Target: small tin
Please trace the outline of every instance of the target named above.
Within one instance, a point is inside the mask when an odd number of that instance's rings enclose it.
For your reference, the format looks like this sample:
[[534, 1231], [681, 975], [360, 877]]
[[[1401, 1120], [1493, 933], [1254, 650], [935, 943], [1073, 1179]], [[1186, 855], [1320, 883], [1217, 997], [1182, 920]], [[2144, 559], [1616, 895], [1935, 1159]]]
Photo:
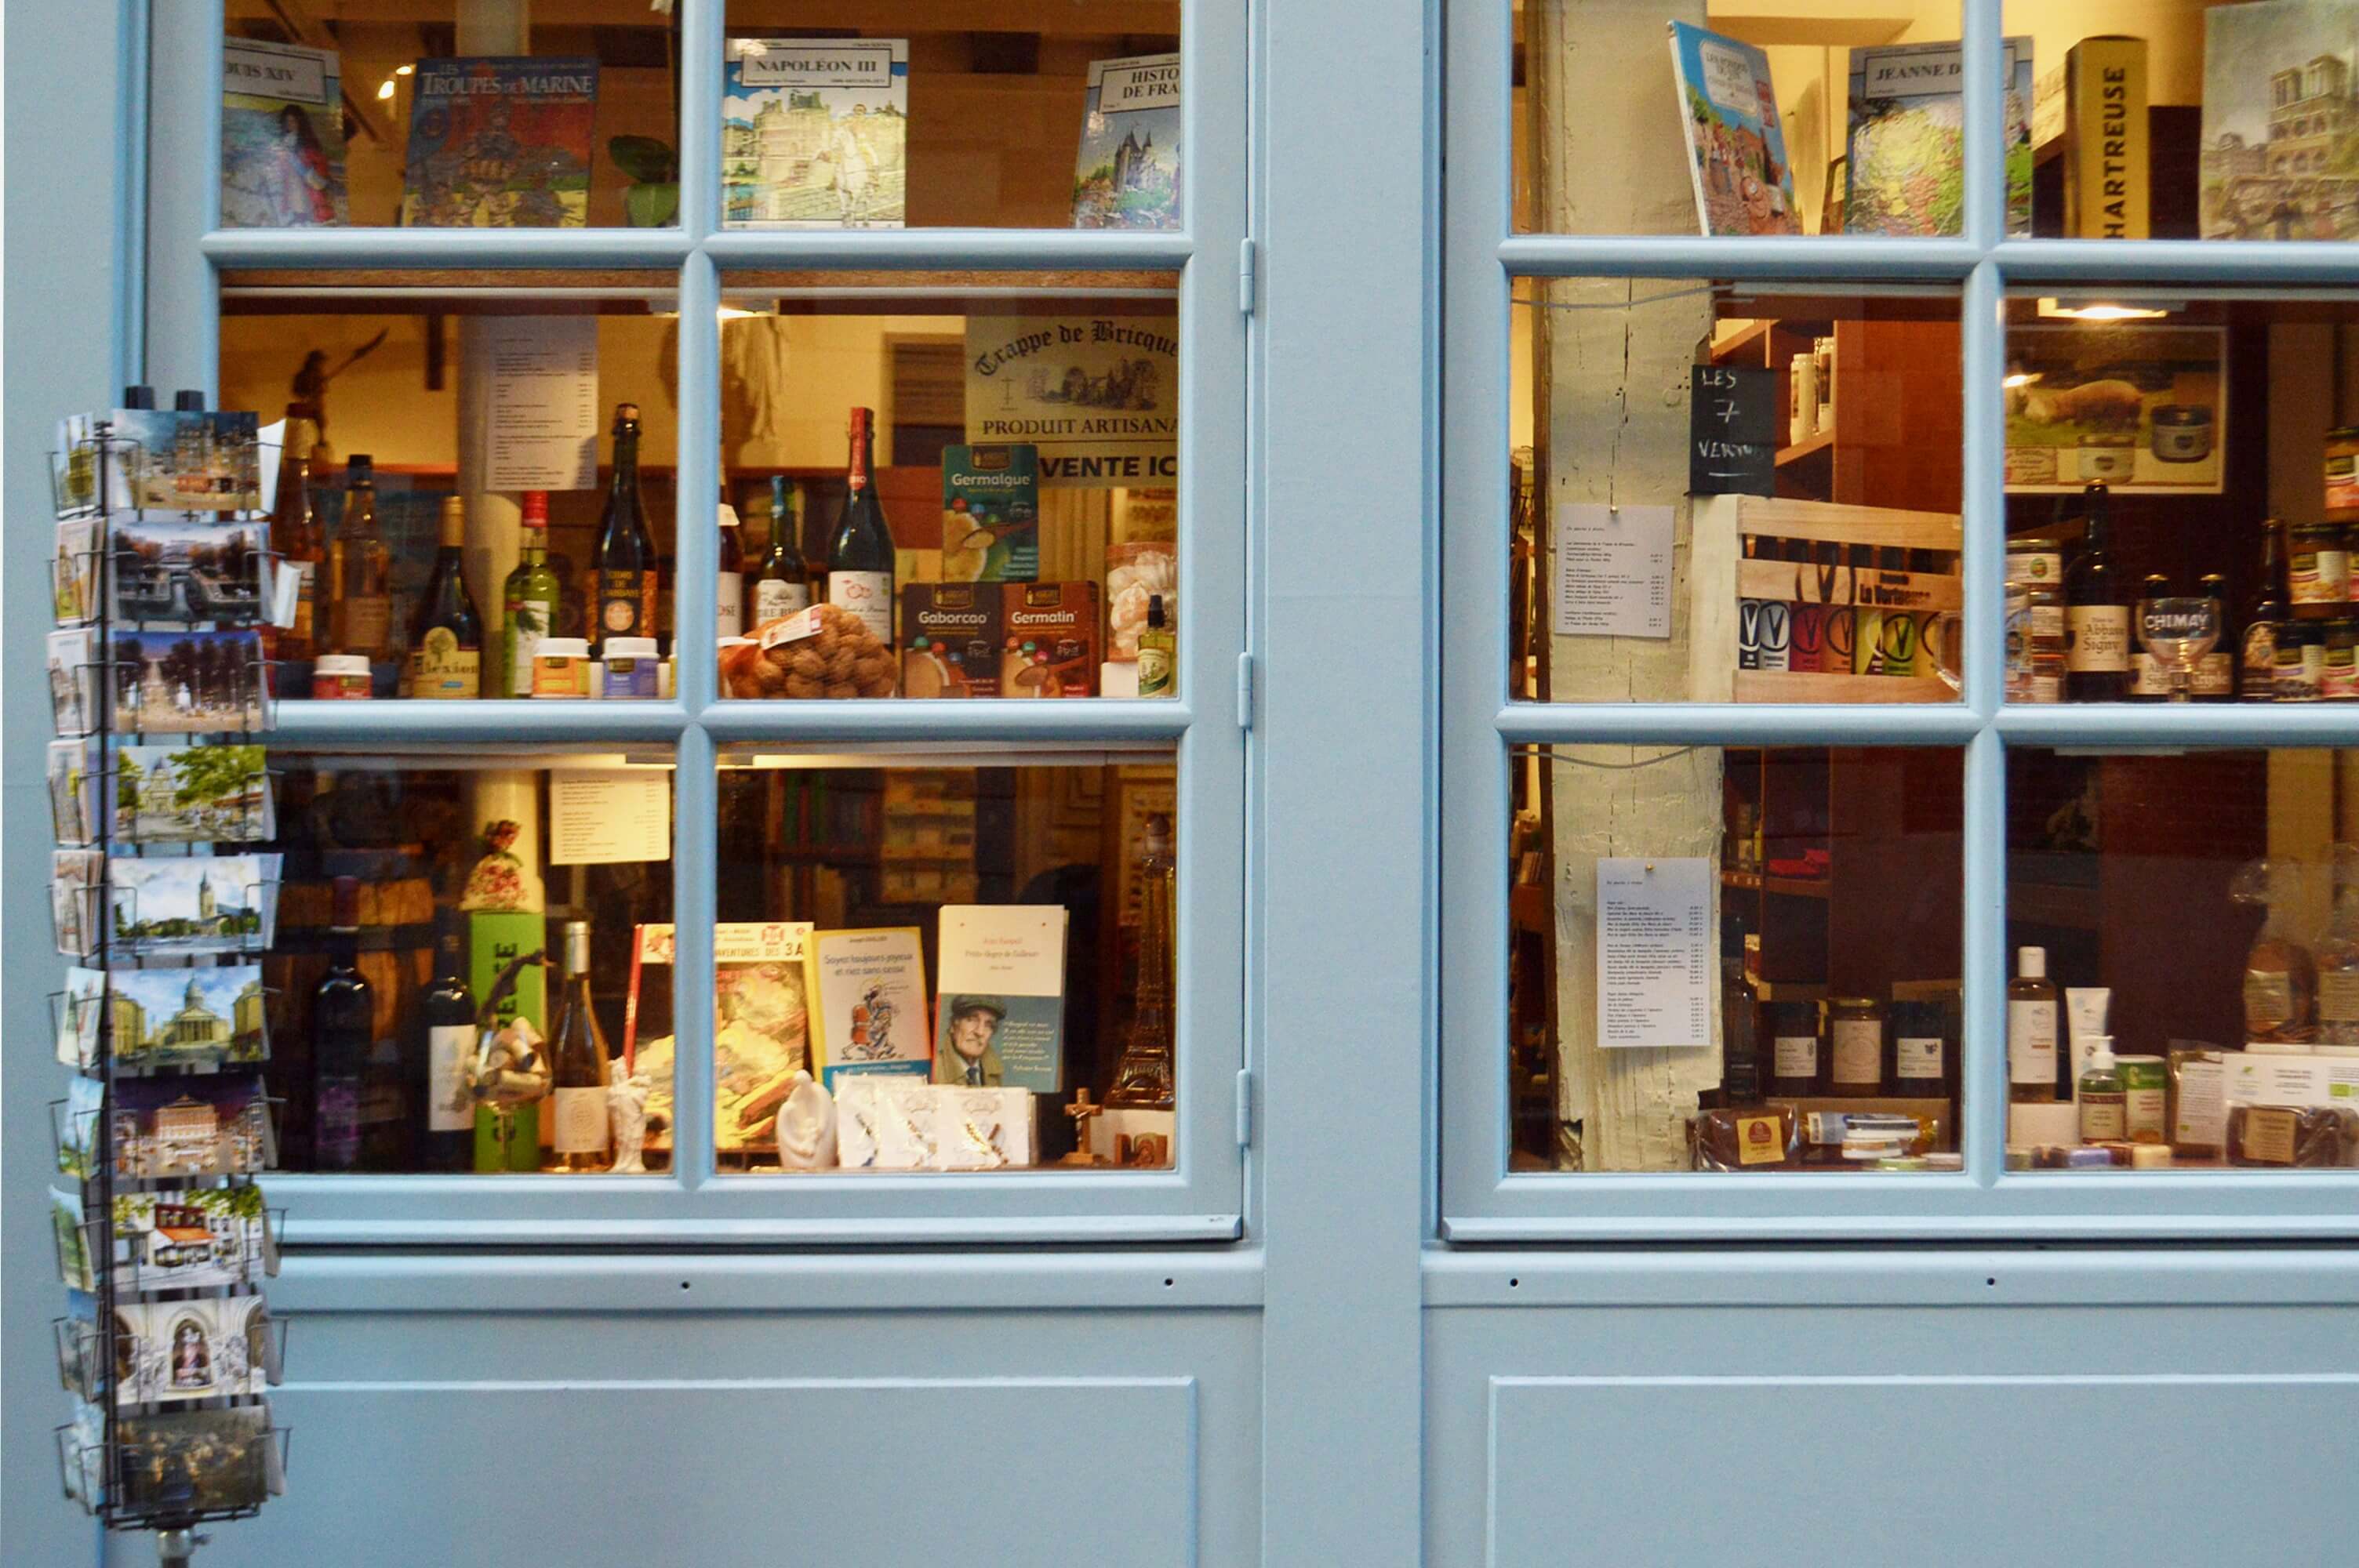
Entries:
[[2150, 445], [2154, 457], [2165, 463], [2180, 464], [2199, 462], [2210, 457], [2213, 449], [2214, 418], [2211, 409], [2202, 406], [2173, 404], [2156, 407], [2152, 416]]
[[2359, 700], [2359, 619], [2344, 616], [2326, 622], [2319, 696], [2325, 700]]
[[373, 680], [370, 663], [365, 656], [348, 654], [321, 654], [313, 663], [311, 697], [319, 700], [367, 699], [373, 697]]
[[657, 698], [660, 694], [660, 675], [655, 638], [614, 637], [606, 639], [603, 646], [603, 683], [602, 695], [607, 698]]

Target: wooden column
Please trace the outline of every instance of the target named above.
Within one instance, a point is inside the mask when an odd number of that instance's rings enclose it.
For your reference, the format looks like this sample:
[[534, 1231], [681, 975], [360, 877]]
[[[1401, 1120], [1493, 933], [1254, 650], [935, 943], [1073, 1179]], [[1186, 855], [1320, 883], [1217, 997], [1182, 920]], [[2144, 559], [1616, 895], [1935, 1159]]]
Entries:
[[[1565, 503], [1676, 505], [1673, 635], [1669, 639], [1558, 638], [1550, 644], [1550, 696], [1555, 701], [1680, 701], [1688, 691], [1690, 511], [1684, 498], [1690, 373], [1713, 319], [1710, 297], [1700, 293], [1647, 302], [1691, 286], [1678, 281], [1563, 279], [1542, 284], [1533, 333], [1541, 536], [1552, 539], [1555, 509]], [[1676, 1169], [1686, 1162], [1684, 1125], [1700, 1090], [1720, 1083], [1719, 1049], [1599, 1051], [1595, 1043], [1594, 861], [1603, 855], [1719, 856], [1722, 788], [1719, 751], [1621, 747], [1559, 748], [1551, 783], [1556, 890], [1559, 1116], [1581, 1124], [1587, 1169], [1631, 1171]], [[1699, 0], [1530, 0], [1526, 10], [1526, 69], [1538, 226], [1548, 232], [1695, 233], [1696, 221], [1665, 21], [1706, 19]]]

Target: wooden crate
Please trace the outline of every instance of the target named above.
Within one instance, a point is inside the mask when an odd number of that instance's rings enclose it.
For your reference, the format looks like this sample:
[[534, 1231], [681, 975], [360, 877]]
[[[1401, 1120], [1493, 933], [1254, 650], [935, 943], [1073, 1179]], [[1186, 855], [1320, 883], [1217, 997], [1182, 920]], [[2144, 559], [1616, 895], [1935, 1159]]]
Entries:
[[[1962, 524], [1954, 514], [1747, 496], [1701, 497], [1694, 503], [1689, 581], [1691, 645], [1689, 699], [1706, 702], [1940, 702], [1956, 700], [1956, 691], [1930, 668], [1916, 677], [1738, 668], [1738, 604], [1746, 599], [1956, 611], [1963, 607], [1959, 566]], [[1932, 552], [1938, 570], [1887, 571], [1746, 557], [1747, 537]]]

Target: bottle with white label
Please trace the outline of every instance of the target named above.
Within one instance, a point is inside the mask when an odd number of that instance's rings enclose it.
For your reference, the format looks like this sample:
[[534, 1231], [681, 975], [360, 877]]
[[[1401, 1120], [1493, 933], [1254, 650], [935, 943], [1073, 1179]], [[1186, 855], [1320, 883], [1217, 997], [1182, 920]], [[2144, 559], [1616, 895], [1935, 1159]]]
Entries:
[[2106, 485], [2087, 486], [2084, 546], [2065, 570], [2064, 584], [2066, 634], [2066, 698], [2071, 701], [2121, 701], [2129, 693], [2131, 671], [2131, 612], [2122, 579], [2109, 554], [2110, 499]]
[[592, 1008], [590, 980], [590, 925], [584, 921], [568, 921], [563, 927], [564, 989], [557, 1021], [548, 1044], [552, 1075], [552, 1170], [566, 1173], [596, 1173], [608, 1166], [607, 1059], [605, 1044]]
[[438, 917], [436, 975], [421, 996], [417, 1014], [422, 1037], [413, 1053], [414, 1102], [420, 1108], [419, 1167], [426, 1172], [464, 1172], [473, 1167], [475, 1104], [465, 1067], [476, 1037], [476, 1003], [467, 982], [463, 914], [446, 909]]
[[1861, 997], [1833, 998], [1828, 1008], [1829, 1054], [1831, 1059], [1831, 1092], [1838, 1096], [1875, 1096], [1884, 1087], [1885, 1019], [1875, 999]]
[[2011, 1102], [2052, 1103], [2060, 1098], [2058, 1090], [2059, 994], [2056, 987], [2047, 977], [2047, 956], [2044, 947], [2025, 946], [2018, 949], [2017, 978], [2010, 983], [2007, 994], [2007, 1033]]
[[1769, 1092], [1777, 1097], [1810, 1096], [1821, 1092], [1821, 1047], [1817, 1002], [1776, 1001], [1765, 1005], [1762, 1017], [1770, 1039], [1771, 1065]]
[[826, 601], [856, 614], [886, 649], [894, 648], [895, 547], [874, 483], [874, 411], [855, 406], [851, 412], [846, 498], [842, 514], [829, 544]]
[[810, 575], [802, 557], [799, 528], [791, 486], [784, 474], [772, 477], [768, 539], [750, 589], [748, 632], [776, 619], [799, 612], [810, 607]]
[[1895, 1001], [1890, 1011], [1890, 1027], [1894, 1041], [1894, 1093], [1904, 1098], [1940, 1098], [1949, 1094], [1949, 1026], [1945, 1006], [1938, 1001]]
[[743, 635], [745, 601], [739, 515], [724, 496], [718, 505], [718, 517], [716, 636], [725, 638]]
[[2081, 1141], [2083, 1144], [2127, 1140], [2127, 1097], [2110, 1036], [2099, 1035], [2093, 1038], [2087, 1065], [2077, 1083]]

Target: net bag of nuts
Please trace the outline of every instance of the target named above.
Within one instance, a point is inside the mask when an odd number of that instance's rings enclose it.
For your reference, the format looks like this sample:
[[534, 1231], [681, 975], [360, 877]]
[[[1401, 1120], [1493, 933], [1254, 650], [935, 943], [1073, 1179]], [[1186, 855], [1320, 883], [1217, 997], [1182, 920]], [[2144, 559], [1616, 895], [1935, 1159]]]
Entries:
[[897, 693], [897, 672], [893, 654], [857, 615], [834, 604], [820, 604], [792, 615], [766, 622], [752, 630], [747, 642], [720, 650], [720, 673], [725, 695], [737, 698], [839, 698], [891, 697]]

